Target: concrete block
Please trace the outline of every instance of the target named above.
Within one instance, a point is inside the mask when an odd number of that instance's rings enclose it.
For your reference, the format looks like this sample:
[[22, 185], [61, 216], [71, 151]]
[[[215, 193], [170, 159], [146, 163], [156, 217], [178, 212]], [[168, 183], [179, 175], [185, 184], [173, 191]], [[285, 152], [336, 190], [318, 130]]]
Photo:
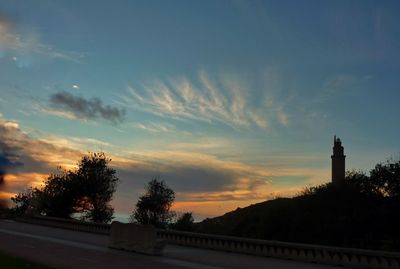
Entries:
[[166, 241], [164, 240], [157, 239], [156, 230], [152, 225], [143, 225], [130, 223], [126, 224], [118, 222], [113, 222], [111, 225], [111, 229], [109, 245], [110, 248], [137, 252], [140, 253], [152, 255], [162, 255], [162, 251], [166, 244]]

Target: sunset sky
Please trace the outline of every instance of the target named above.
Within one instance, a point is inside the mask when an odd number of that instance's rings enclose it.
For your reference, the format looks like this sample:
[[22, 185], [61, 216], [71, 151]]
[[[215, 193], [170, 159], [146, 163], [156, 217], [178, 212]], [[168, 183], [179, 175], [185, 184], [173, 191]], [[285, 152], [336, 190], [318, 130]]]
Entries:
[[289, 197], [299, 192], [303, 187], [328, 182], [330, 178], [330, 159], [334, 133], [342, 139], [347, 157], [347, 169], [369, 170], [377, 163], [391, 157], [398, 157], [400, 150], [400, 72], [400, 1], [239, 1], [52, 1], [0, 1], [0, 168], [5, 174], [5, 183], [0, 196], [7, 197], [32, 185], [36, 186], [59, 165], [72, 170], [82, 155], [90, 151], [104, 151], [113, 159], [111, 163], [121, 180], [113, 201], [118, 218], [122, 218], [131, 212], [147, 181], [158, 175], [176, 192], [175, 211], [192, 211], [197, 220], [222, 214], [230, 210], [276, 197]]

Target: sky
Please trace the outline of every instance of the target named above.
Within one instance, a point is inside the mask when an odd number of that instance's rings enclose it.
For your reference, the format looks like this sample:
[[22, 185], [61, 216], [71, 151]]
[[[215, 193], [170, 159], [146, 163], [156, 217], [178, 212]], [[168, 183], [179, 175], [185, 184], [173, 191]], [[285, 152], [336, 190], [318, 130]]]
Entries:
[[110, 165], [116, 169], [120, 182], [112, 203], [119, 219], [131, 213], [147, 182], [156, 176], [162, 179], [177, 193], [173, 209], [178, 212], [192, 212], [197, 220], [220, 215], [236, 208], [278, 197], [290, 197], [297, 194], [305, 187], [329, 182], [333, 138], [335, 134], [342, 139], [346, 156], [346, 168], [368, 172], [377, 163], [399, 155], [400, 150], [398, 117], [400, 113], [400, 3], [396, 1], [304, 1], [240, 1], [152, 1], [19, 1], [0, 0], [0, 173], [4, 173], [4, 185], [0, 191], [0, 196], [8, 198], [31, 186], [39, 186], [49, 173], [55, 172], [58, 166], [73, 170], [84, 153], [104, 150], [112, 159]]

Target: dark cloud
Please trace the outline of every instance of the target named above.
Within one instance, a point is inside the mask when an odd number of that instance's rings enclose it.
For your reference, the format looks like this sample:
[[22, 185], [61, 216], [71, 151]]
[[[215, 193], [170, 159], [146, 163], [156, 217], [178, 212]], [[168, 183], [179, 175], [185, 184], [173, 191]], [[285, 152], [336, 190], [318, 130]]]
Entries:
[[135, 204], [139, 197], [144, 192], [144, 188], [151, 179], [155, 177], [160, 177], [170, 187], [176, 192], [176, 201], [197, 201], [201, 202], [208, 201], [227, 201], [224, 199], [237, 200], [237, 197], [221, 197], [218, 199], [214, 197], [210, 197], [207, 193], [224, 191], [225, 190], [233, 190], [236, 182], [239, 175], [233, 171], [218, 169], [211, 167], [200, 167], [186, 163], [179, 166], [170, 166], [161, 168], [154, 164], [150, 164], [146, 162], [137, 164], [130, 167], [122, 167], [115, 163], [110, 164], [116, 165], [117, 175], [120, 179], [113, 203], [117, 211], [121, 212], [131, 212], [134, 208]]
[[4, 177], [6, 174], [8, 170], [12, 170], [19, 167], [23, 165], [22, 163], [16, 160], [18, 157], [18, 153], [17, 155], [18, 150], [9, 145], [8, 144], [7, 133], [8, 129], [3, 126], [0, 126], [0, 184], [4, 182]]
[[75, 96], [69, 92], [61, 91], [54, 94], [50, 95], [49, 99], [49, 103], [52, 108], [60, 111], [64, 111], [71, 114], [75, 117], [79, 119], [103, 119], [112, 123], [115, 124], [121, 123], [124, 119], [125, 115], [125, 110], [114, 107], [109, 105], [103, 104], [102, 100], [98, 98], [85, 99], [85, 98], [79, 96]]
[[[81, 154], [74, 150], [49, 143], [43, 140], [32, 138], [20, 130], [17, 123], [6, 120], [0, 116], [0, 177], [4, 183], [0, 187], [0, 191], [16, 192], [26, 188], [30, 185], [29, 178], [23, 174], [35, 173], [38, 174], [47, 174], [53, 171], [60, 165], [63, 160], [77, 160]], [[7, 174], [18, 175], [17, 181], [13, 181], [12, 186], [3, 180]]]
[[[28, 145], [32, 146], [33, 142], [30, 138], [25, 135], [21, 133], [19, 129], [9, 128], [5, 128], [4, 126], [0, 126], [0, 176], [3, 177], [8, 173], [13, 173], [22, 171], [25, 172], [35, 172], [48, 170], [46, 164], [40, 160], [36, 160], [30, 150], [33, 150]], [[42, 150], [47, 151], [46, 147], [43, 147]]]
[[8, 159], [6, 155], [1, 152], [1, 143], [0, 145], [0, 184], [3, 183], [4, 179], [4, 177], [6, 174], [8, 169], [15, 167], [15, 163], [14, 163]]
[[118, 168], [118, 176], [125, 182], [123, 184], [128, 188], [121, 188], [121, 191], [126, 190], [141, 190], [145, 184], [155, 177], [159, 177], [167, 183], [172, 188], [177, 192], [199, 192], [220, 191], [228, 189], [233, 185], [234, 185], [238, 175], [236, 175], [234, 171], [218, 170], [211, 167], [204, 167], [204, 168], [192, 166], [188, 164], [183, 164], [179, 167], [169, 167], [161, 171], [155, 166], [135, 166], [130, 169], [124, 168]]
[[237, 176], [234, 172], [230, 171], [214, 169], [210, 167], [200, 167], [182, 166], [175, 170], [172, 170], [165, 172], [165, 177], [176, 190], [180, 192], [192, 191], [193, 192], [221, 191], [228, 189], [234, 184]]

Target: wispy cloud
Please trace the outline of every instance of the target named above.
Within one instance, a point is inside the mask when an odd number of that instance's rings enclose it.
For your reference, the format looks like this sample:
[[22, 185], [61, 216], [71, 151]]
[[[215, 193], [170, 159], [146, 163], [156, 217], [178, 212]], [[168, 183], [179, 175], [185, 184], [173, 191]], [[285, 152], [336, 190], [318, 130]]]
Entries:
[[18, 34], [12, 22], [0, 14], [0, 49], [6, 52], [9, 52], [13, 60], [21, 67], [28, 66], [30, 61], [30, 56], [39, 56], [54, 59], [58, 59], [76, 62], [79, 62], [83, 55], [75, 52], [69, 52], [56, 49], [50, 45], [43, 43], [37, 33], [31, 32], [22, 34]]
[[152, 122], [148, 123], [139, 123], [141, 122], [133, 124], [133, 127], [150, 132], [151, 133], [156, 133], [171, 132], [175, 132], [176, 130], [175, 126], [170, 124], [165, 124]]
[[323, 83], [319, 92], [312, 100], [316, 103], [320, 103], [331, 102], [335, 98], [339, 98], [348, 97], [357, 93], [361, 90], [363, 90], [365, 86], [373, 77], [368, 75], [360, 76], [349, 74], [337, 74], [339, 75], [334, 75], [327, 77]]
[[283, 105], [275, 101], [273, 97], [269, 97], [265, 99], [265, 105], [268, 109], [268, 110], [273, 112], [274, 115], [277, 119], [280, 124], [284, 126], [288, 126], [289, 122], [289, 118], [288, 113], [284, 110]]
[[59, 136], [51, 135], [41, 139], [41, 140], [51, 144], [69, 148], [76, 150], [80, 150], [84, 149], [89, 150], [94, 150], [94, 151], [112, 147], [113, 146], [109, 143], [97, 139], [91, 138], [71, 137]]
[[0, 15], [0, 44], [2, 48], [9, 48], [15, 46], [16, 46], [17, 41], [17, 37], [12, 33], [10, 24], [6, 19], [6, 18]]
[[99, 98], [93, 97], [95, 98], [86, 99], [80, 96], [77, 96], [65, 91], [60, 91], [49, 96], [49, 107], [40, 108], [42, 111], [59, 116], [64, 117], [71, 119], [90, 120], [102, 119], [107, 121], [113, 124], [117, 124], [123, 122], [125, 117], [125, 110], [109, 105], [104, 104]]
[[277, 124], [287, 126], [289, 121], [282, 104], [278, 104], [278, 99], [268, 106], [261, 106], [254, 102], [254, 95], [256, 91], [250, 82], [238, 75], [232, 74], [227, 74], [216, 76], [211, 76], [202, 70], [198, 75], [196, 79], [190, 79], [186, 77], [168, 80], [166, 81], [156, 80], [137, 87], [129, 86], [125, 95], [121, 96], [121, 103], [134, 109], [154, 114], [163, 117], [167, 117], [175, 119], [184, 119], [203, 121], [201, 122], [215, 123], [219, 122], [234, 128], [255, 128], [267, 129], [270, 125], [271, 119], [279, 118]]

